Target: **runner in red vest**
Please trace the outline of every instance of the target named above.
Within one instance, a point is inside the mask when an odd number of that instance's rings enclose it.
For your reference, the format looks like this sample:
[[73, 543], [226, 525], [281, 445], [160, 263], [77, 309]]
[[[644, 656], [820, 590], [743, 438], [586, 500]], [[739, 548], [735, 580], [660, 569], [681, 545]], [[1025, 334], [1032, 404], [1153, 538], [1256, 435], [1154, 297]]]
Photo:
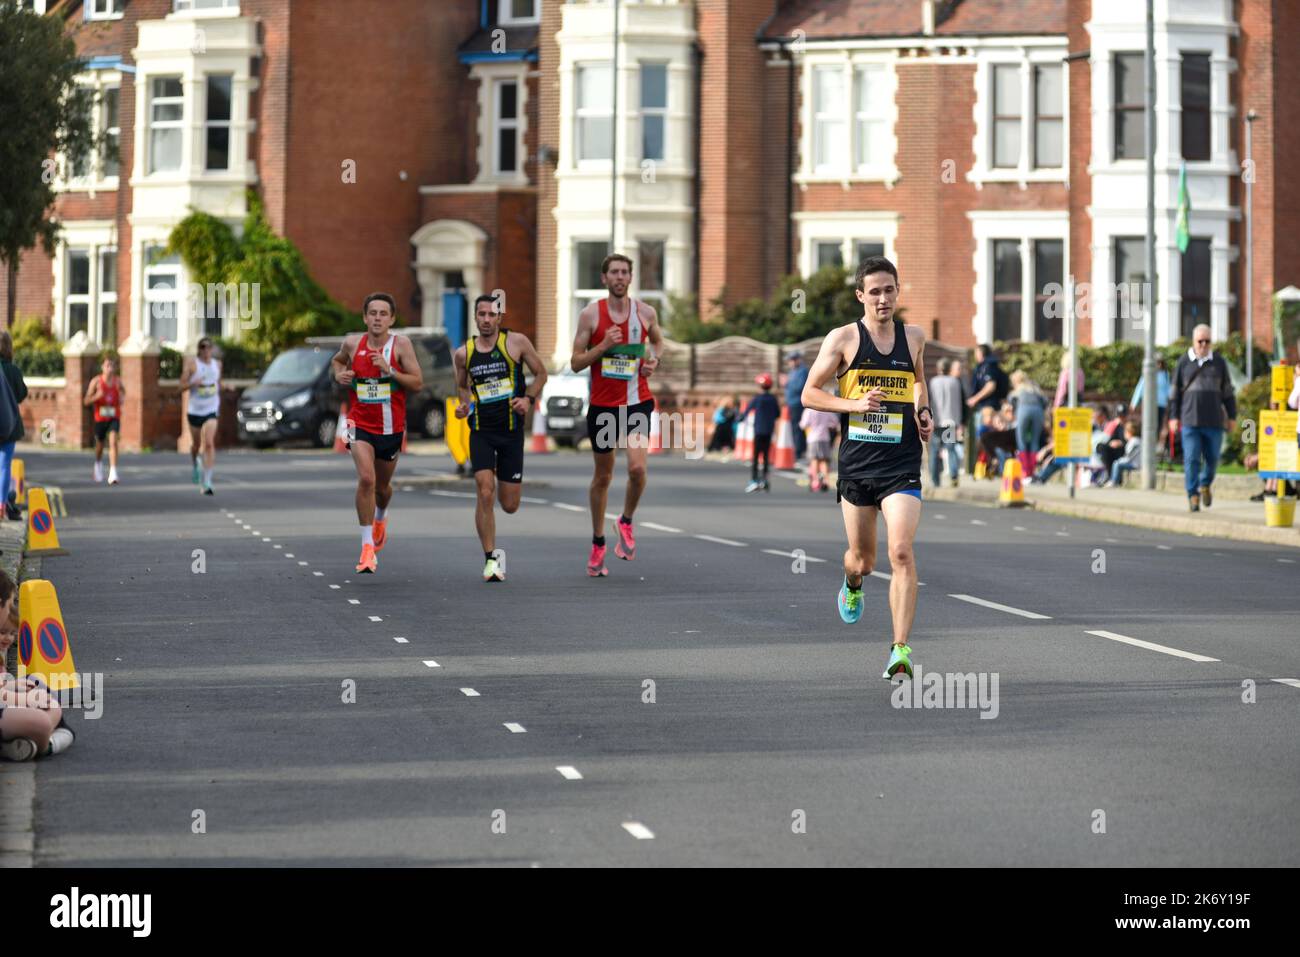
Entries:
[[610, 296], [584, 308], [579, 317], [570, 364], [575, 372], [591, 366], [591, 394], [588, 416], [588, 432], [596, 465], [589, 495], [593, 528], [592, 547], [586, 571], [591, 578], [608, 575], [604, 562], [606, 551], [604, 532], [606, 503], [613, 474], [615, 448], [625, 449], [628, 475], [623, 511], [616, 525], [615, 555], [628, 561], [635, 558], [635, 541], [632, 517], [646, 485], [648, 441], [654, 402], [646, 380], [656, 369], [663, 339], [654, 308], [627, 296], [632, 277], [631, 259], [618, 253], [606, 256], [601, 268], [603, 282]]
[[406, 391], [418, 391], [423, 388], [422, 373], [410, 339], [388, 332], [395, 318], [395, 302], [387, 293], [373, 293], [364, 301], [363, 316], [368, 332], [348, 336], [332, 361], [335, 380], [353, 390], [347, 440], [358, 475], [356, 509], [361, 529], [362, 549], [356, 572], [373, 574], [377, 569], [377, 554], [386, 544], [387, 509], [392, 495], [391, 481], [403, 440], [406, 423]]
[[108, 484], [112, 485], [120, 483], [117, 471], [118, 445], [122, 408], [125, 390], [120, 377], [116, 375], [114, 359], [106, 358], [102, 361], [101, 372], [90, 381], [83, 403], [92, 407], [94, 424], [95, 456], [93, 480], [100, 483], [105, 479], [102, 461], [106, 441], [109, 453]]

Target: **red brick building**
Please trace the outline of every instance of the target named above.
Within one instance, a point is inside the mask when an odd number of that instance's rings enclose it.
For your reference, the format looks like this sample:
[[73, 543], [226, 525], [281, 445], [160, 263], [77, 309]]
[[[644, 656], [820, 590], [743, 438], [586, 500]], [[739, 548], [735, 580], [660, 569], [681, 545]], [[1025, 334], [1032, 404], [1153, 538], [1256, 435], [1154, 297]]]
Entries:
[[[611, 0], [390, 0], [365, 0], [48, 0], [48, 12], [66, 15], [89, 62], [85, 79], [102, 93], [95, 121], [120, 141], [119, 164], [93, 163], [65, 181], [56, 213], [65, 226], [65, 246], [52, 261], [34, 250], [21, 263], [19, 313], [45, 316], [54, 332], [122, 343], [135, 330], [184, 348], [204, 332], [238, 333], [234, 318], [185, 314], [183, 265], [148, 258], [191, 205], [239, 223], [248, 187], [259, 191], [273, 227], [296, 241], [326, 289], [352, 309], [375, 287], [394, 291], [408, 322], [456, 327], [466, 296], [500, 290], [511, 326], [530, 334], [557, 364], [567, 355], [578, 310], [600, 292], [598, 265], [612, 245], [635, 260], [635, 293], [664, 310], [670, 293], [694, 293], [703, 305], [768, 295], [781, 276], [882, 251], [899, 265], [909, 319], [954, 346], [993, 338], [1061, 339], [1059, 285], [1070, 275], [1089, 289], [1078, 327], [1083, 343], [1140, 338], [1142, 317], [1130, 294], [1145, 281], [1144, 26], [1140, 2], [1113, 0], [620, 0], [617, 50]], [[1156, 0], [1157, 341], [1166, 342], [1203, 320], [1220, 336], [1244, 327], [1243, 114], [1254, 109], [1254, 293], [1251, 320], [1258, 340], [1270, 341], [1273, 291], [1300, 282], [1300, 183], [1280, 173], [1300, 145], [1299, 63], [1300, 6], [1288, 0]], [[1179, 175], [1185, 163], [1191, 203], [1187, 252], [1175, 244]]]

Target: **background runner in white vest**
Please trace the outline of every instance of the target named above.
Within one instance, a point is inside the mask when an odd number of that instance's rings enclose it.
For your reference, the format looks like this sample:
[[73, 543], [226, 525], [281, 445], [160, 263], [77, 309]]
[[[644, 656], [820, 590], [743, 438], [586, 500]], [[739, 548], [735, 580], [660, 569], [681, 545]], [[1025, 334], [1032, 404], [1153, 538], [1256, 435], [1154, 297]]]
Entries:
[[[182, 389], [187, 392], [186, 412], [191, 442], [192, 479], [195, 484], [201, 484], [203, 495], [214, 495], [212, 485], [215, 463], [215, 440], [218, 428], [220, 407], [221, 362], [213, 357], [214, 345], [210, 338], [205, 337], [198, 342], [197, 357], [185, 357], [181, 376]], [[202, 474], [199, 465], [200, 452], [203, 460]]]

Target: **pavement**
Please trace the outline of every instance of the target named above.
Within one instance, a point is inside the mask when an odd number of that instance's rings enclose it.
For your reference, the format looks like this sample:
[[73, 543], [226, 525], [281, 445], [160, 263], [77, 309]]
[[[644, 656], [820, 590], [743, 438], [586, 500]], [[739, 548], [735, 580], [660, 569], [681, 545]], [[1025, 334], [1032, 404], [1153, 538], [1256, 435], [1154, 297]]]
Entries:
[[[43, 563], [56, 586], [79, 670], [103, 673], [102, 717], [70, 713], [78, 742], [69, 752], [35, 764], [33, 851], [35, 865], [916, 866], [1296, 866], [1300, 783], [1300, 649], [1296, 641], [1296, 553], [1283, 545], [1187, 535], [962, 501], [927, 501], [918, 535], [919, 601], [911, 641], [917, 665], [947, 682], [912, 699], [880, 678], [889, 643], [889, 556], [882, 540], [860, 623], [843, 625], [834, 606], [845, 539], [834, 495], [812, 494], [781, 472], [769, 494], [743, 495], [748, 470], [737, 464], [655, 457], [640, 511], [636, 561], [609, 560], [609, 578], [587, 579], [589, 455], [528, 456], [522, 510], [496, 518], [509, 581], [485, 586], [472, 515], [472, 487], [407, 485], [448, 472], [444, 456], [404, 456], [378, 575], [358, 577], [352, 465], [344, 456], [303, 452], [222, 454], [213, 498], [199, 496], [180, 455], [125, 456], [120, 487], [92, 485], [87, 455], [29, 452], [28, 476], [61, 486], [68, 509], [57, 528], [69, 555]], [[619, 465], [609, 512], [619, 511], [623, 469]]]

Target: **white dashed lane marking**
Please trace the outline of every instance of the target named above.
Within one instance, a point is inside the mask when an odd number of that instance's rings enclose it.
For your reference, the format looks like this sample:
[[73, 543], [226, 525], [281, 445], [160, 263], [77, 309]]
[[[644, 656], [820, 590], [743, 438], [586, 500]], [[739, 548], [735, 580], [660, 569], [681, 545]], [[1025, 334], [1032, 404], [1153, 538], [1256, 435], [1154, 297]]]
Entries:
[[1156, 545], [1156, 548], [1160, 550], [1172, 550], [1172, 547], [1167, 545]]
[[[347, 599], [347, 603], [354, 605], [359, 605], [361, 602], [357, 599]], [[339, 587], [337, 586], [331, 586], [334, 587]]]
[[1199, 662], [1219, 662], [1219, 659], [1184, 651], [1155, 643], [1133, 638], [1104, 630], [1090, 630], [1088, 634], [1150, 650]]
[[577, 512], [583, 512], [588, 510], [577, 506], [560, 502], [553, 502], [552, 505], [557, 508], [568, 511]]
[[797, 554], [794, 552], [789, 552], [773, 549], [762, 549], [764, 553], [783, 557], [796, 559], [801, 558], [809, 562], [818, 563], [825, 563], [827, 560], [810, 556]]
[[397, 643], [409, 643], [407, 638], [399, 636], [394, 636], [393, 640]]
[[635, 838], [639, 840], [646, 840], [653, 839], [655, 835], [652, 831], [640, 822], [623, 822], [622, 827]]
[[337, 584], [330, 584], [329, 587], [331, 589], [337, 590], [341, 588], [341, 586]]
[[1273, 678], [1272, 681], [1296, 688], [1300, 688], [1300, 679], [1292, 678]]
[[441, 667], [437, 661], [433, 660], [423, 660], [424, 665], [429, 668], [436, 668]]
[[467, 687], [459, 689], [464, 696], [469, 697], [476, 697], [481, 696], [479, 692], [472, 688]]
[[382, 617], [378, 616], [370, 615], [372, 616], [368, 616], [371, 622], [382, 622]]
[[693, 536], [697, 539], [734, 547], [747, 547], [747, 543], [703, 534], [697, 534]]
[[950, 594], [949, 597], [985, 607], [1030, 619], [1041, 620], [1049, 620], [1051, 616], [1044, 615], [964, 594]]
[[642, 528], [648, 528], [669, 533], [682, 534], [683, 530], [681, 529], [652, 522], [640, 522]]
[[512, 733], [525, 733], [527, 728], [516, 722], [507, 722], [502, 725], [507, 728]]
[[[876, 570], [871, 571], [868, 576], [881, 579], [887, 581], [892, 581], [892, 574]], [[927, 584], [922, 581], [918, 581], [918, 586], [923, 586]]]
[[580, 780], [584, 777], [574, 766], [557, 766], [556, 769], [566, 780]]
[[549, 500], [545, 499], [526, 496], [521, 495], [520, 500], [523, 503], [539, 505], [545, 505], [550, 504]]
[[323, 577], [325, 573], [318, 571], [313, 571], [313, 576], [318, 577]]

